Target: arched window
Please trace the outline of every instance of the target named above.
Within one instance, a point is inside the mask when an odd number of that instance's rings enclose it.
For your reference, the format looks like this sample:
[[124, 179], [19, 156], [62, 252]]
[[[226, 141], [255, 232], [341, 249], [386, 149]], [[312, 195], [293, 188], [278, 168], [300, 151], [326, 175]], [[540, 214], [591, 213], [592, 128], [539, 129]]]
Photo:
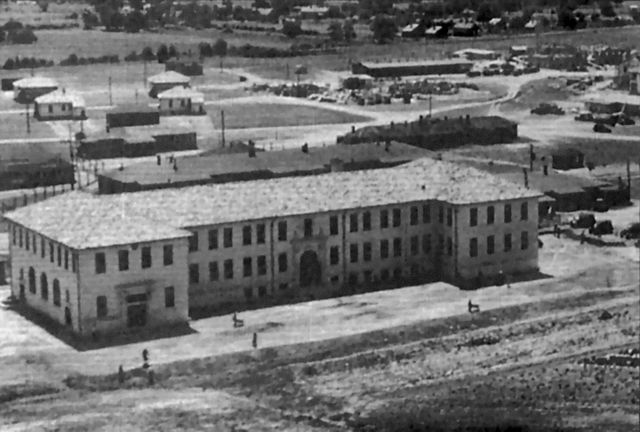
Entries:
[[60, 292], [60, 288], [58, 279], [54, 279], [53, 284], [53, 303], [56, 307], [61, 305]]
[[33, 267], [30, 267], [28, 273], [28, 281], [29, 289], [30, 293], [35, 294], [36, 292], [36, 276]]
[[43, 300], [48, 300], [48, 284], [47, 277], [45, 273], [42, 273], [40, 278], [41, 288], [41, 296]]

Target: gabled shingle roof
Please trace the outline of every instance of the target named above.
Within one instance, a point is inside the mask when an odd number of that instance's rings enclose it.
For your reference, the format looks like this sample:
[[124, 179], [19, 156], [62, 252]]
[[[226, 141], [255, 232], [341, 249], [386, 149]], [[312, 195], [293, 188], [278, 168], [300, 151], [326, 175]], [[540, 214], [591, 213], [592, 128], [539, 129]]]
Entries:
[[60, 90], [56, 90], [52, 92], [35, 98], [35, 102], [39, 104], [50, 103], [71, 103], [75, 107], [84, 107], [85, 103], [84, 99], [80, 96], [76, 94], [70, 93]]
[[327, 174], [307, 177], [294, 177], [159, 190], [115, 195], [97, 196], [82, 192], [75, 192], [21, 208], [6, 215], [8, 219], [41, 233], [46, 236], [78, 249], [156, 240], [182, 236], [185, 232], [177, 228], [184, 228], [369, 207], [433, 200], [462, 204], [537, 197], [541, 194], [471, 167], [429, 159], [422, 159], [396, 168]]
[[58, 83], [54, 80], [50, 78], [42, 77], [29, 77], [18, 80], [13, 83], [14, 88], [18, 88], [22, 89], [27, 88], [44, 88], [57, 87]]

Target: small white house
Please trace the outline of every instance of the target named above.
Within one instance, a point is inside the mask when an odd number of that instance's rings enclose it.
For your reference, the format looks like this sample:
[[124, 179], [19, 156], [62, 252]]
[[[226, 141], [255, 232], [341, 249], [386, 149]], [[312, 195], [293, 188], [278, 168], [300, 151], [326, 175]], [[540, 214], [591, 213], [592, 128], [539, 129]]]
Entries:
[[160, 115], [201, 115], [205, 114], [204, 105], [204, 95], [197, 91], [191, 89], [177, 86], [156, 95], [159, 101], [159, 111]]
[[173, 71], [166, 71], [148, 78], [148, 81], [151, 87], [149, 95], [154, 98], [160, 93], [175, 87], [189, 87], [190, 83], [190, 78], [180, 73]]
[[81, 120], [86, 119], [86, 107], [85, 102], [82, 97], [71, 93], [67, 93], [63, 88], [41, 96], [35, 98], [34, 117], [40, 120]]

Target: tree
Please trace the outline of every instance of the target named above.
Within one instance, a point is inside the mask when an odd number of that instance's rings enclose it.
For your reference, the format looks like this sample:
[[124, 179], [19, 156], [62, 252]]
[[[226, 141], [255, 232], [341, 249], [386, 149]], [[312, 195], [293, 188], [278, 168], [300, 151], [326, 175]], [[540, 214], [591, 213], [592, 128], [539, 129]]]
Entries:
[[46, 0], [39, 0], [38, 3], [37, 3], [42, 13], [43, 12], [47, 12], [49, 6], [49, 2]]
[[343, 29], [342, 25], [338, 22], [335, 21], [330, 23], [328, 28], [328, 32], [330, 39], [334, 42], [341, 42], [345, 39], [344, 36]]
[[344, 38], [347, 43], [349, 43], [356, 38], [356, 34], [352, 23], [351, 20], [348, 19], [344, 21], [343, 26], [343, 32]]
[[30, 44], [36, 42], [37, 38], [34, 33], [32, 29], [28, 28], [21, 28], [23, 29], [10, 30], [7, 35], [6, 38], [9, 43], [18, 44]]
[[371, 24], [371, 30], [373, 33], [373, 38], [375, 42], [381, 44], [385, 42], [394, 38], [397, 30], [396, 25], [394, 21], [391, 17], [383, 15], [377, 15]]
[[282, 33], [286, 36], [290, 38], [294, 38], [302, 33], [302, 30], [300, 24], [296, 22], [289, 20], [284, 20], [283, 23]]
[[156, 57], [159, 63], [164, 63], [169, 57], [168, 47], [164, 44], [161, 44], [156, 53]]
[[153, 60], [157, 57], [155, 55], [153, 52], [152, 48], [147, 46], [148, 47], [143, 48], [142, 52], [140, 57], [144, 60], [148, 61]]
[[4, 64], [3, 67], [3, 69], [7, 70], [11, 70], [15, 68], [15, 64], [13, 59], [12, 58], [8, 58]]
[[558, 17], [558, 24], [562, 27], [573, 30], [577, 28], [578, 21], [576, 17], [570, 9], [564, 8], [559, 12]]
[[611, 2], [607, 0], [602, 1], [602, 0], [599, 3], [600, 13], [602, 16], [607, 17], [615, 17], [616, 13]]
[[177, 58], [178, 56], [178, 52], [176, 48], [173, 44], [171, 44], [168, 49], [168, 58]]
[[202, 42], [198, 45], [200, 56], [203, 57], [211, 57], [214, 55], [213, 52], [212, 47], [209, 43], [203, 42]]
[[494, 16], [494, 14], [492, 6], [490, 3], [484, 2], [479, 7], [477, 15], [477, 20], [480, 22], [487, 22], [491, 20]]
[[124, 19], [124, 30], [129, 33], [138, 33], [142, 29], [146, 27], [146, 18], [139, 10], [135, 10], [128, 14]]
[[99, 25], [100, 23], [98, 16], [87, 9], [85, 9], [82, 14], [82, 20], [84, 25], [84, 29], [90, 30], [91, 29]]
[[222, 57], [226, 56], [228, 47], [227, 42], [223, 39], [220, 38], [215, 41], [211, 48], [212, 51], [212, 55]]

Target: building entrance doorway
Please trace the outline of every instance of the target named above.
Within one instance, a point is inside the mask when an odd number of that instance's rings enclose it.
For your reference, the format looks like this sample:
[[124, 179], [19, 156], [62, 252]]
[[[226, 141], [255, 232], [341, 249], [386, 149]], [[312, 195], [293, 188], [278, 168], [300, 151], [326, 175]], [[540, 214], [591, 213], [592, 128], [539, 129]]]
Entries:
[[132, 304], [128, 305], [127, 310], [128, 327], [141, 327], [146, 325], [147, 312], [147, 308], [145, 303], [138, 304]]
[[305, 287], [318, 284], [321, 282], [321, 266], [317, 254], [313, 251], [305, 251], [300, 258], [300, 264], [299, 268], [300, 272], [300, 286]]

